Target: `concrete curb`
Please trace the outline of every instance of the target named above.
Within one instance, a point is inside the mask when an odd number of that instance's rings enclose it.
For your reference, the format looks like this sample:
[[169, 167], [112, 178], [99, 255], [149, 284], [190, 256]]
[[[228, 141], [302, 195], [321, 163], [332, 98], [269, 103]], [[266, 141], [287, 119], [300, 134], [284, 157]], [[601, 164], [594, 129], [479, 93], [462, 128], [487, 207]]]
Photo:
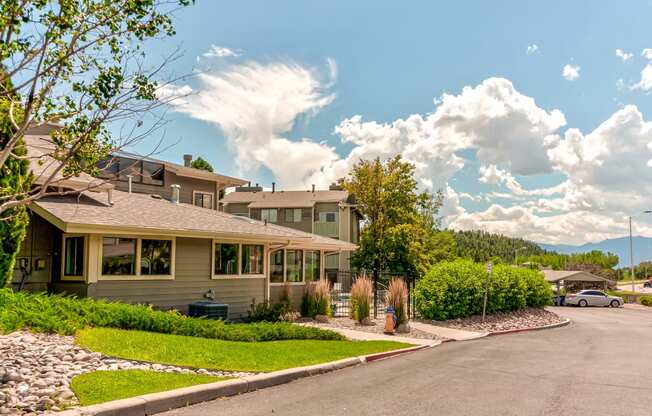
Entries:
[[563, 321], [558, 323], [547, 325], [537, 327], [513, 329], [501, 331], [490, 332], [486, 335], [491, 336], [502, 335], [522, 332], [535, 331], [549, 329], [557, 328], [569, 325], [571, 321], [570, 319], [566, 319]]
[[260, 374], [253, 376], [199, 385], [108, 402], [101, 404], [71, 409], [56, 414], [60, 416], [145, 416], [219, 398], [237, 395], [290, 382], [302, 378], [316, 375], [408, 353], [431, 347], [436, 345], [422, 345], [391, 351], [344, 359], [327, 363], [295, 368]]

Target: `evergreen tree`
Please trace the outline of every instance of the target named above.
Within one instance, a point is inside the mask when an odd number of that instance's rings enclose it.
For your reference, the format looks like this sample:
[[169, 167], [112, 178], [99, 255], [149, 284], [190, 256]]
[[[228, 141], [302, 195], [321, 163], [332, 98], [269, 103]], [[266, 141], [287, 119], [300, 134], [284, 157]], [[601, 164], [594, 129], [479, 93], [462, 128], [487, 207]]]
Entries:
[[207, 161], [200, 156], [191, 162], [191, 167], [197, 169], [204, 170], [210, 172], [214, 172], [213, 168], [208, 161]]
[[[12, 280], [14, 266], [17, 254], [24, 238], [29, 219], [24, 204], [4, 211], [0, 215], [0, 288], [8, 286]], [[4, 165], [0, 174], [0, 200], [29, 190], [32, 178], [29, 169], [29, 161], [19, 158], [27, 155], [27, 150], [21, 138]], [[9, 117], [10, 104], [11, 100], [7, 92], [13, 90], [7, 78], [0, 88], [2, 92], [0, 96], [0, 147], [4, 146], [13, 136], [16, 130]], [[16, 113], [14, 117], [21, 118]]]

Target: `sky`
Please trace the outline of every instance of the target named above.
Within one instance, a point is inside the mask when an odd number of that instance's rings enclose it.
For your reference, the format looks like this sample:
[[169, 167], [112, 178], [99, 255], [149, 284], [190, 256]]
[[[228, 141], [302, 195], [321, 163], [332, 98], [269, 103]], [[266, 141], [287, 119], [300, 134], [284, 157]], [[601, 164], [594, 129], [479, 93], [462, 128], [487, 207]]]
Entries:
[[159, 158], [180, 162], [185, 152], [207, 159], [217, 171], [281, 189], [324, 188], [347, 173], [359, 159], [402, 157], [416, 166], [415, 175], [421, 190], [445, 192], [444, 223], [453, 229], [481, 229], [545, 243], [580, 244], [628, 234], [628, 216], [633, 216], [634, 234], [652, 236], [652, 216], [642, 212], [652, 208], [652, 32], [652, 2], [547, 1], [543, 2], [495, 1], [424, 2], [354, 1], [305, 2], [280, 0], [224, 2], [201, 0], [173, 15], [177, 36], [145, 45], [150, 61], [157, 62], [177, 48], [182, 55], [167, 66], [166, 76], [182, 78], [161, 87], [159, 96], [171, 100], [164, 129], [137, 144], [133, 150], [146, 154], [161, 139], [165, 144]]

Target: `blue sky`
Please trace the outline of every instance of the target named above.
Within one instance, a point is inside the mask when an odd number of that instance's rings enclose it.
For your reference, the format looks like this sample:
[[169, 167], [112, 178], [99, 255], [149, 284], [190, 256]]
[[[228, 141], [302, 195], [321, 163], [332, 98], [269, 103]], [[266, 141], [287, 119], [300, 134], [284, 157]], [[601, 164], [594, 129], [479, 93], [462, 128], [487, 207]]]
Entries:
[[[648, 86], [642, 71], [651, 60], [642, 51], [652, 47], [651, 8], [650, 2], [628, 2], [627, 7], [615, 2], [562, 1], [534, 2], [422, 2], [336, 1], [324, 2], [270, 1], [209, 2], [200, 0], [175, 15], [176, 38], [147, 44], [153, 62], [179, 45], [184, 55], [169, 68], [173, 74], [205, 74], [176, 84], [193, 92], [173, 106], [165, 132], [166, 143], [179, 143], [163, 152], [159, 157], [178, 161], [185, 152], [208, 159], [219, 172], [244, 177], [268, 185], [274, 180], [286, 189], [326, 183], [339, 175], [355, 156], [390, 156], [401, 152], [423, 167], [417, 171], [424, 189], [444, 188], [447, 192], [447, 221], [455, 228], [480, 228], [551, 242], [577, 243], [621, 235], [625, 228], [624, 217], [652, 206], [644, 191], [625, 179], [630, 174], [644, 179], [649, 174], [647, 144], [652, 142], [646, 122], [652, 109], [649, 93], [652, 88], [652, 67]], [[302, 172], [291, 154], [286, 156], [283, 147], [304, 140], [301, 150], [317, 171]], [[462, 111], [463, 127], [450, 126], [458, 121], [440, 116]], [[232, 52], [228, 56], [203, 56], [215, 46]], [[135, 149], [146, 153], [160, 134], [139, 144]], [[561, 75], [567, 65], [579, 75], [571, 81]], [[638, 233], [652, 235], [645, 218], [641, 218]], [[531, 169], [518, 159], [530, 157], [538, 160]], [[603, 122], [608, 124], [606, 131], [590, 136]], [[611, 155], [624, 146], [632, 150], [617, 157]], [[247, 146], [265, 149], [264, 153], [242, 150]], [[262, 111], [267, 124], [254, 120]], [[542, 190], [561, 185], [554, 194]], [[636, 200], [634, 204], [614, 203], [626, 199]], [[495, 97], [497, 88], [509, 94]], [[631, 159], [632, 170], [622, 171]]]

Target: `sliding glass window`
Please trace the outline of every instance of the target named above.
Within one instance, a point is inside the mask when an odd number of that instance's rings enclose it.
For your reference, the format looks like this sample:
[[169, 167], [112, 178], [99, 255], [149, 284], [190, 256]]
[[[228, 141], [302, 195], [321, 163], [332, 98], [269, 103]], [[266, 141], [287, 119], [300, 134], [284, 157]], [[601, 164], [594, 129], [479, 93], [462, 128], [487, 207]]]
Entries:
[[263, 270], [264, 260], [264, 247], [261, 245], [242, 245], [242, 274], [251, 275], [261, 275], [265, 272]]
[[287, 282], [302, 282], [303, 280], [302, 250], [286, 250], [287, 256]]
[[171, 275], [172, 241], [168, 240], [141, 239], [141, 257], [140, 261], [141, 267], [141, 275]]
[[214, 275], [238, 275], [238, 251], [239, 245], [230, 243], [215, 243], [214, 266]]
[[128, 276], [136, 274], [136, 244], [137, 240], [134, 238], [103, 237], [102, 262], [102, 275], [120, 275]]

